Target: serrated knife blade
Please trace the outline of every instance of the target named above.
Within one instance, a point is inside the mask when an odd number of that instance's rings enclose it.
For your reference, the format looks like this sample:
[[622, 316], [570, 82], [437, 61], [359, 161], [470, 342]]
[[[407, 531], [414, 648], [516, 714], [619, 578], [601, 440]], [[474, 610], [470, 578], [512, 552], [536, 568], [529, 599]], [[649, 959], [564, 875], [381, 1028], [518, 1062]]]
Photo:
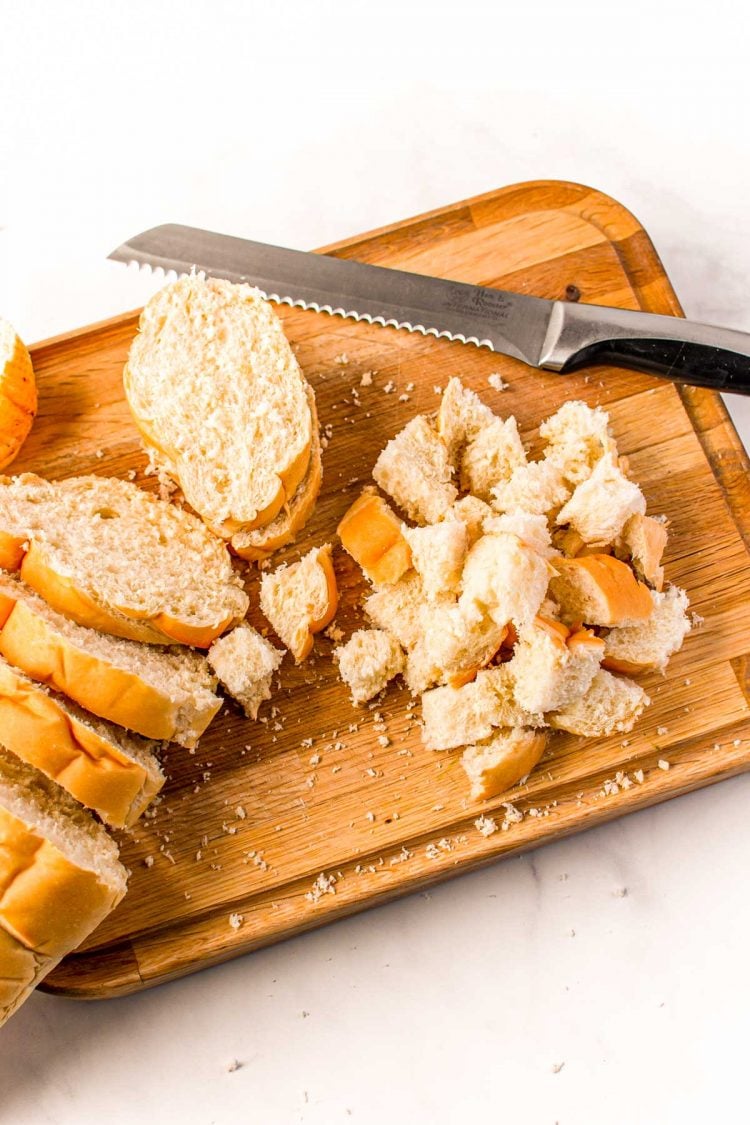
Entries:
[[110, 253], [110, 259], [183, 275], [197, 269], [209, 275], [253, 285], [272, 301], [487, 347], [536, 367], [563, 372], [591, 363], [606, 362], [643, 370], [681, 382], [750, 395], [750, 335], [739, 331], [690, 322], [680, 318], [549, 299], [289, 249], [178, 224], [164, 224], [136, 235]]

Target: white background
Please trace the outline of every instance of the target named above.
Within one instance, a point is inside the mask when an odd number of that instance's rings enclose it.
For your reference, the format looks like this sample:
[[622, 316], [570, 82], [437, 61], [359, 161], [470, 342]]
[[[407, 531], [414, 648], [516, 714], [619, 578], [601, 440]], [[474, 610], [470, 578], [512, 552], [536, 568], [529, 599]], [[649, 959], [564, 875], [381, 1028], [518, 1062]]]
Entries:
[[[651, 234], [688, 315], [750, 330], [750, 171], [747, 80], [748, 22], [739, 5], [703, 4], [697, 18], [686, 4], [535, 2], [328, 3], [12, 3], [2, 0], [0, 34], [0, 311], [30, 341], [139, 305], [154, 283], [103, 259], [126, 236], [162, 221], [180, 221], [306, 249], [502, 185], [533, 178], [565, 178], [596, 185], [632, 209]], [[472, 1121], [594, 1125], [747, 1120], [749, 780], [743, 777], [603, 828], [152, 992], [115, 1001], [84, 1005], [38, 994], [0, 1034], [0, 1120], [20, 1124], [143, 1121], [199, 1123], [460, 1123]], [[748, 444], [750, 400], [730, 404]]]

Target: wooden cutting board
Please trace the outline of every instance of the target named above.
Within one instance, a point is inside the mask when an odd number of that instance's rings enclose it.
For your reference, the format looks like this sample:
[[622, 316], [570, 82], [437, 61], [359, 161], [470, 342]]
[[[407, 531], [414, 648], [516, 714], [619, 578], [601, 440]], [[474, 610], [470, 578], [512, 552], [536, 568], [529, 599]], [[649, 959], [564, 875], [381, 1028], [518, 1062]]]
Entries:
[[[333, 670], [330, 639], [318, 638], [314, 656], [299, 669], [284, 661], [280, 688], [258, 722], [249, 722], [228, 703], [193, 755], [175, 745], [166, 756], [168, 783], [154, 814], [122, 838], [123, 859], [132, 872], [127, 898], [78, 952], [64, 960], [44, 985], [48, 992], [93, 999], [132, 992], [222, 961], [494, 860], [735, 774], [750, 766], [748, 691], [750, 572], [747, 544], [750, 491], [747, 458], [718, 396], [603, 366], [566, 377], [540, 373], [483, 349], [283, 307], [284, 325], [317, 395], [321, 423], [327, 435], [323, 489], [315, 516], [286, 559], [334, 537], [337, 521], [365, 482], [381, 447], [414, 413], [436, 409], [438, 389], [457, 373], [497, 411], [515, 414], [532, 449], [539, 422], [573, 396], [609, 409], [618, 442], [648, 499], [650, 513], [666, 513], [671, 525], [666, 576], [687, 588], [694, 611], [703, 618], [664, 677], [643, 680], [654, 702], [632, 735], [593, 742], [558, 734], [547, 757], [525, 785], [506, 795], [522, 816], [507, 819], [501, 800], [473, 804], [456, 753], [436, 754], [421, 747], [417, 715], [404, 691], [392, 688], [375, 708], [354, 709]], [[632, 214], [603, 194], [572, 183], [538, 182], [503, 189], [327, 248], [328, 254], [539, 295], [679, 315], [679, 305], [651, 242]], [[121, 370], [137, 323], [135, 312], [40, 344], [32, 350], [40, 388], [40, 417], [14, 469], [59, 476], [93, 472], [124, 476], [134, 469], [145, 487], [153, 487], [121, 390]], [[342, 598], [337, 623], [347, 636], [359, 623], [362, 579], [340, 548], [335, 558]], [[485, 836], [474, 823], [481, 814], [494, 818], [497, 830]], [[498, 372], [509, 386], [498, 392], [487, 380]], [[258, 572], [247, 571], [253, 601]]]

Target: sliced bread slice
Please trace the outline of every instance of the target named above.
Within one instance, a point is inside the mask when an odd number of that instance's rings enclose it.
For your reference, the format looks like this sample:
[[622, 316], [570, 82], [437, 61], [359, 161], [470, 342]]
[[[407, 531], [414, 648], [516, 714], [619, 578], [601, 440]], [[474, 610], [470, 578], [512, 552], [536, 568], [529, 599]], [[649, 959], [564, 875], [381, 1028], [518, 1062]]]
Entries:
[[545, 732], [515, 728], [495, 733], [483, 743], [467, 746], [461, 759], [461, 764], [471, 783], [471, 798], [475, 800], [486, 800], [504, 792], [528, 775], [538, 763], [546, 748], [547, 736]]
[[441, 518], [458, 497], [458, 491], [452, 481], [452, 469], [446, 446], [425, 415], [417, 415], [387, 444], [379, 456], [373, 470], [373, 477], [380, 488], [393, 498], [412, 520], [420, 524], [433, 523]]
[[275, 311], [255, 288], [192, 274], [166, 286], [151, 298], [143, 310], [124, 373], [125, 394], [144, 442], [169, 475], [179, 484], [189, 504], [218, 533], [225, 537], [269, 523], [292, 497], [307, 472], [313, 435], [313, 418], [309, 406], [307, 385]]
[[215, 642], [208, 651], [207, 659], [225, 689], [242, 707], [247, 717], [256, 720], [260, 704], [271, 697], [271, 683], [273, 674], [281, 664], [284, 654], [273, 646], [247, 622], [243, 622]]
[[559, 711], [548, 715], [547, 720], [551, 727], [584, 737], [600, 738], [615, 734], [629, 732], [651, 700], [641, 686], [624, 677], [614, 675], [601, 668], [595, 675], [587, 692]]
[[633, 675], [652, 670], [664, 672], [671, 656], [681, 648], [684, 640], [691, 627], [688, 611], [689, 604], [686, 592], [677, 586], [671, 586], [664, 592], [650, 591], [654, 609], [649, 619], [640, 624], [610, 629], [605, 639], [604, 667], [612, 671]]
[[575, 558], [557, 558], [552, 563], [555, 572], [549, 583], [549, 595], [558, 603], [562, 620], [567, 623], [580, 622], [596, 626], [616, 626], [637, 624], [647, 620], [653, 611], [653, 602], [648, 587], [638, 581], [627, 564], [609, 555], [596, 554]]
[[0, 576], [0, 654], [33, 679], [57, 689], [94, 714], [153, 739], [174, 741], [192, 748], [222, 704], [213, 690], [216, 684], [204, 656], [190, 650], [149, 646], [99, 633], [71, 621], [55, 611], [13, 575]]
[[94, 810], [107, 823], [115, 827], [131, 826], [166, 782], [156, 755], [159, 743], [132, 735], [115, 725], [90, 714], [70, 699], [34, 681], [0, 657], [0, 729], [3, 743], [7, 749], [54, 781], [85, 806]]
[[381, 629], [357, 630], [347, 643], [334, 650], [334, 657], [338, 664], [340, 676], [350, 689], [353, 703], [357, 705], [367, 702], [381, 692], [393, 678], [404, 671], [405, 663], [404, 654], [396, 639]]
[[329, 543], [319, 548], [313, 548], [300, 560], [290, 565], [284, 564], [272, 572], [264, 573], [261, 580], [260, 608], [298, 664], [309, 655], [313, 645], [313, 634], [325, 628], [334, 618], [338, 604], [337, 584], [331, 556], [332, 548]]
[[368, 579], [376, 586], [389, 585], [397, 582], [412, 566], [411, 552], [403, 531], [402, 523], [387, 503], [373, 488], [367, 487], [342, 517], [337, 529], [343, 547], [360, 566]]
[[50, 967], [84, 940], [125, 895], [128, 874], [119, 860], [117, 846], [100, 824], [60, 788], [0, 746], [0, 1006], [0, 1025], [8, 1018]]
[[55, 608], [81, 624], [115, 635], [154, 644], [177, 642], [204, 647], [247, 612], [248, 599], [239, 576], [234, 573], [229, 552], [198, 518], [144, 491], [128, 481], [92, 476], [50, 482], [29, 473], [15, 478], [0, 478], [0, 564], [11, 571], [19, 568], [24, 581]]
[[311, 454], [307, 472], [291, 498], [271, 522], [260, 528], [235, 532], [230, 541], [232, 549], [238, 556], [250, 561], [262, 561], [284, 546], [294, 541], [297, 534], [312, 516], [322, 482], [322, 463], [321, 446], [315, 400], [312, 389], [308, 387], [308, 398], [313, 419]]
[[5, 467], [15, 458], [29, 433], [37, 410], [37, 392], [34, 372], [29, 352], [11, 325], [0, 317], [0, 468]]

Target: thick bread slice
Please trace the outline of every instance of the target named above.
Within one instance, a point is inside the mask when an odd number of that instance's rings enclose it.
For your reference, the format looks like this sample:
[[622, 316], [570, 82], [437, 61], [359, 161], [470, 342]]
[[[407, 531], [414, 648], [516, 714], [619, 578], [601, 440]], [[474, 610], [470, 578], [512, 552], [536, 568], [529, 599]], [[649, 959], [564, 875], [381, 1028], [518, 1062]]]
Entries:
[[230, 541], [232, 550], [239, 556], [250, 561], [262, 561], [284, 546], [294, 541], [297, 534], [312, 516], [322, 482], [322, 464], [321, 447], [315, 399], [312, 388], [308, 387], [308, 398], [313, 419], [312, 444], [309, 465], [306, 473], [291, 499], [271, 522], [261, 528], [236, 532]]
[[545, 732], [515, 728], [498, 732], [485, 742], [467, 747], [461, 759], [461, 763], [471, 783], [471, 799], [486, 800], [504, 792], [530, 773], [540, 760], [545, 750], [547, 737]]
[[347, 643], [334, 650], [334, 657], [337, 661], [341, 678], [349, 686], [354, 704], [361, 704], [370, 700], [386, 687], [389, 681], [404, 670], [404, 653], [395, 638], [381, 630], [360, 630], [355, 632]]
[[605, 639], [605, 653], [603, 664], [609, 670], [634, 675], [651, 670], [665, 671], [670, 657], [679, 650], [691, 626], [687, 611], [689, 603], [685, 591], [672, 585], [664, 592], [650, 591], [654, 609], [649, 619], [641, 624], [611, 629]]
[[480, 671], [474, 680], [460, 687], [444, 686], [435, 688], [422, 694], [423, 743], [432, 750], [445, 750], [463, 746], [489, 738], [495, 728], [544, 726], [542, 714], [530, 714], [520, 706], [515, 696], [515, 682], [510, 662]]
[[117, 846], [102, 826], [54, 783], [0, 747], [0, 926], [27, 949], [46, 957], [58, 958], [78, 946], [121, 899], [126, 891], [127, 872], [119, 861]]
[[53, 780], [85, 806], [96, 811], [105, 822], [115, 827], [131, 826], [163, 786], [165, 779], [155, 753], [160, 744], [129, 734], [121, 728], [90, 715], [71, 700], [32, 680], [0, 656], [0, 731], [6, 748]]
[[379, 456], [373, 470], [373, 479], [417, 524], [435, 523], [458, 498], [458, 492], [451, 480], [452, 470], [446, 446], [425, 416], [417, 415], [387, 444]]
[[271, 679], [283, 659], [283, 653], [275, 648], [247, 622], [243, 622], [230, 632], [214, 642], [207, 655], [208, 661], [225, 689], [241, 704], [247, 717], [256, 720], [260, 704], [271, 697]]
[[567, 402], [554, 414], [541, 424], [539, 431], [541, 438], [546, 441], [545, 459], [554, 462], [561, 471], [566, 482], [573, 488], [590, 476], [595, 465], [605, 453], [610, 452], [616, 455], [617, 449], [609, 430], [609, 415], [599, 407], [592, 408], [582, 401], [572, 400]]
[[228, 550], [197, 517], [149, 494], [128, 481], [92, 476], [50, 482], [29, 473], [15, 478], [0, 478], [0, 564], [11, 571], [20, 568], [24, 581], [44, 597], [49, 604], [81, 624], [115, 635], [150, 643], [183, 643], [204, 647], [245, 614], [249, 603], [239, 576], [234, 574]]
[[307, 473], [314, 425], [305, 380], [275, 312], [255, 288], [191, 274], [163, 288], [145, 305], [124, 373], [125, 392], [136, 423], [147, 446], [181, 488], [189, 504], [220, 534], [226, 536], [268, 524], [291, 498]]
[[337, 584], [331, 556], [331, 544], [326, 544], [319, 548], [313, 548], [299, 561], [290, 565], [284, 564], [272, 572], [263, 574], [261, 581], [260, 608], [284, 644], [289, 648], [298, 664], [308, 656], [313, 646], [313, 634], [325, 628], [334, 618], [338, 604]]
[[216, 683], [203, 656], [189, 650], [148, 646], [98, 633], [78, 625], [59, 614], [12, 575], [0, 576], [0, 654], [32, 678], [64, 693], [91, 712], [149, 738], [175, 741], [187, 747], [193, 747], [222, 704], [213, 689]]
[[8, 322], [0, 318], [0, 468], [4, 467], [15, 458], [30, 431], [37, 409], [37, 393], [34, 373], [30, 356], [26, 347]]
[[645, 514], [646, 503], [639, 487], [624, 475], [615, 454], [607, 452], [599, 460], [588, 477], [578, 485], [570, 498], [558, 513], [556, 521], [559, 526], [569, 525], [587, 544], [606, 545], [613, 543], [620, 534], [628, 520], [636, 513]]
[[446, 519], [437, 523], [422, 527], [410, 528], [402, 525], [402, 534], [410, 549], [412, 564], [421, 577], [424, 594], [429, 601], [437, 601], [444, 593], [457, 593], [468, 548], [468, 537], [465, 523], [458, 519], [452, 520]]
[[559, 622], [538, 616], [530, 626], [521, 631], [510, 665], [515, 679], [515, 696], [521, 707], [531, 712], [545, 712], [562, 708], [586, 692], [598, 670], [604, 654], [604, 641], [583, 629], [572, 634]]
[[0, 1028], [17, 1011], [34, 989], [59, 962], [62, 957], [50, 957], [36, 953], [6, 931], [0, 923]]
[[648, 695], [639, 685], [624, 677], [614, 675], [601, 668], [596, 674], [587, 692], [560, 711], [547, 715], [547, 721], [551, 727], [581, 736], [597, 738], [630, 731], [650, 701]]
[[552, 562], [555, 572], [549, 583], [549, 595], [558, 603], [562, 620], [567, 623], [580, 622], [597, 626], [615, 626], [636, 624], [647, 620], [654, 609], [649, 589], [637, 580], [631, 569], [623, 562], [604, 553], [574, 558], [557, 558]]
[[538, 612], [546, 593], [550, 575], [548, 560], [525, 545], [517, 535], [509, 531], [500, 531], [487, 534], [477, 541], [468, 553], [462, 580], [463, 589], [459, 603], [467, 617], [489, 615], [498, 625], [507, 626], [511, 621], [518, 629], [530, 623]]
[[402, 523], [386, 502], [373, 489], [367, 487], [342, 517], [337, 529], [343, 547], [360, 566], [368, 579], [376, 586], [395, 584], [412, 566], [411, 552], [403, 531]]

